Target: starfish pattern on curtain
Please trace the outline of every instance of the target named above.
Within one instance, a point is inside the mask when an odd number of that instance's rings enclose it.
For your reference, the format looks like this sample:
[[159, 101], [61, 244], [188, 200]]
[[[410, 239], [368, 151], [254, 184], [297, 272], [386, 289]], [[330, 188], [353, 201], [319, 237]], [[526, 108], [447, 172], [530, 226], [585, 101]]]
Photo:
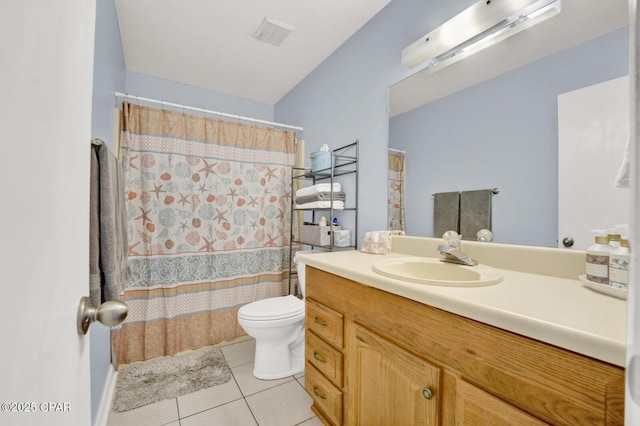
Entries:
[[124, 103], [121, 154], [125, 176], [129, 255], [132, 277], [130, 285], [120, 297], [130, 306], [127, 320], [112, 333], [116, 365], [162, 356], [234, 339], [245, 334], [237, 322], [237, 311], [242, 305], [260, 299], [288, 294], [289, 228], [291, 201], [291, 169], [295, 160], [295, 133], [291, 132]]

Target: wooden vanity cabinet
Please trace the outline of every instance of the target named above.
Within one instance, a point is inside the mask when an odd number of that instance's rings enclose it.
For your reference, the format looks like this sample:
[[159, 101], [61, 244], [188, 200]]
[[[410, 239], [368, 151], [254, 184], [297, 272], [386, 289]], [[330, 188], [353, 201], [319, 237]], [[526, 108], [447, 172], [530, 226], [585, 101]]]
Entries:
[[478, 322], [398, 296], [307, 266], [307, 305], [306, 388], [314, 401], [312, 408], [325, 424], [341, 425], [510, 425], [622, 425], [624, 421], [624, 369], [613, 365]]
[[305, 309], [305, 388], [314, 400], [313, 410], [325, 424], [339, 425], [343, 424], [343, 357], [344, 327], [342, 314], [307, 297]]
[[515, 426], [540, 426], [548, 424], [536, 418], [496, 397], [463, 380], [458, 377], [453, 376], [449, 379], [453, 381], [447, 387], [452, 396], [453, 407], [450, 407], [452, 414], [450, 421], [446, 424], [467, 425]]

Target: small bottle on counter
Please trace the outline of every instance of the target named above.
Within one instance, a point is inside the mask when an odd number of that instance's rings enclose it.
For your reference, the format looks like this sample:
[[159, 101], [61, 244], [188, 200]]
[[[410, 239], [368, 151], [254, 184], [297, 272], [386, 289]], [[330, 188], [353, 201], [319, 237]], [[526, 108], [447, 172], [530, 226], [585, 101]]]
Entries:
[[610, 253], [614, 248], [610, 246], [606, 230], [591, 230], [595, 235], [595, 244], [594, 244], [586, 249], [586, 279], [592, 282], [605, 285], [609, 285], [609, 267]]
[[327, 226], [327, 222], [325, 216], [321, 216], [319, 220], [319, 226]]
[[608, 235], [607, 235], [609, 242], [608, 244], [614, 248], [615, 249], [620, 247], [621, 245], [620, 241], [621, 239], [621, 235], [617, 228], [618, 228], [619, 224], [614, 228], [612, 228], [608, 230]]
[[620, 247], [615, 249], [610, 253], [609, 270], [609, 282], [612, 287], [623, 289], [628, 289], [629, 281], [629, 271], [630, 257], [629, 242], [627, 236], [627, 225], [618, 225], [615, 227], [621, 229], [622, 238], [620, 240]]

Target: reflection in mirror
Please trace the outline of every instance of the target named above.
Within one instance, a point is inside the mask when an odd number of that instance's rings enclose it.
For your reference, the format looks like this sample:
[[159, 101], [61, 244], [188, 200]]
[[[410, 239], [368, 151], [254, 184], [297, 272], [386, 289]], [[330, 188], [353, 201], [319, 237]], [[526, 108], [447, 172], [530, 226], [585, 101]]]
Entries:
[[395, 230], [406, 231], [405, 222], [406, 222], [405, 209], [405, 155], [404, 151], [391, 148], [389, 148], [388, 170], [388, 230]]
[[[558, 95], [623, 76], [628, 73], [628, 26], [618, 25], [615, 30], [464, 89], [449, 89], [450, 94], [394, 116], [393, 108], [401, 99], [393, 99], [407, 89], [408, 81], [399, 82], [403, 90], [390, 89], [391, 116], [389, 127], [389, 145], [406, 152], [406, 231], [408, 235], [433, 236], [433, 193], [499, 187], [501, 194], [493, 199], [492, 231], [495, 242], [556, 247], [558, 238], [558, 195]], [[585, 206], [597, 201], [598, 194], [593, 194], [593, 198], [582, 200]], [[467, 66], [464, 60], [454, 66]], [[469, 73], [482, 72], [475, 68]], [[563, 13], [568, 11], [563, 2]]]

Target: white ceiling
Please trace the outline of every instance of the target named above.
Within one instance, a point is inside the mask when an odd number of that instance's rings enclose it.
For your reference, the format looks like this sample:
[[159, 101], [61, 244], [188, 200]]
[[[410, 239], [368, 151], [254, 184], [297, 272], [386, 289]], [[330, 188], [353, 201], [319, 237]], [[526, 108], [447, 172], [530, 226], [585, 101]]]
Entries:
[[[392, 0], [329, 0], [315, 1], [293, 0], [115, 0], [126, 66], [127, 70], [212, 90], [273, 105], [293, 88], [377, 13]], [[275, 19], [295, 27], [281, 45], [277, 46], [255, 39], [253, 35], [265, 16]]]

